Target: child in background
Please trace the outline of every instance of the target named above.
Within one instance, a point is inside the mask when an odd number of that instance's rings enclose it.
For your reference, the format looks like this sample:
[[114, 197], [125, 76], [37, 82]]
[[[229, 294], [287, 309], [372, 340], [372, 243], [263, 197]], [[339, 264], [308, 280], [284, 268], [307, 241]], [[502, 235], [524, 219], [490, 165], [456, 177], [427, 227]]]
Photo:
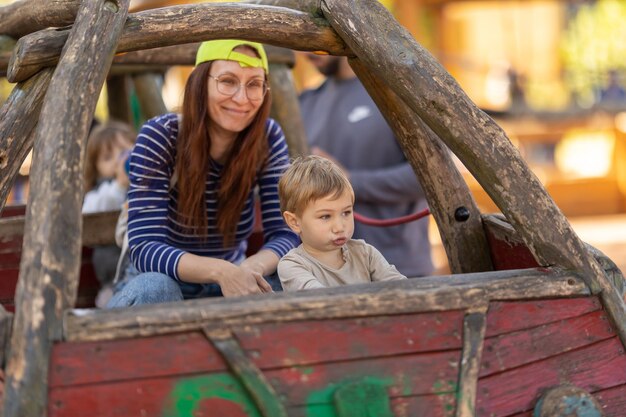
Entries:
[[354, 192], [346, 176], [340, 168], [329, 160], [318, 156], [309, 156], [295, 160], [279, 181], [279, 192], [281, 211], [288, 226], [301, 237], [302, 244], [285, 255], [278, 264], [278, 274], [285, 291], [330, 287], [358, 283], [406, 279], [395, 267], [387, 262], [377, 249], [363, 241], [351, 239], [354, 229], [353, 207], [354, 201]]
[[[93, 128], [88, 139], [87, 145], [85, 167], [85, 195], [82, 212], [87, 213], [120, 210], [127, 199], [127, 192], [129, 181], [125, 165], [137, 134], [125, 123], [110, 121]], [[96, 276], [101, 285], [101, 289], [96, 300], [96, 305], [105, 303], [111, 292], [110, 288], [116, 273], [117, 262], [120, 256], [120, 249], [116, 244], [93, 247], [92, 262]]]

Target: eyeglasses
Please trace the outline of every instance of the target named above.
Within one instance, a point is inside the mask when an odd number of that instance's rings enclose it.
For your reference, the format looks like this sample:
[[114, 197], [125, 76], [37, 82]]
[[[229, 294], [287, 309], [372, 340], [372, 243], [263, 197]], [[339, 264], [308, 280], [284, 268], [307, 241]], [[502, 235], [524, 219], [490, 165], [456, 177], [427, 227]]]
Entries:
[[[208, 76], [216, 81], [217, 91], [223, 95], [231, 97], [235, 95], [239, 92], [242, 85], [244, 85], [238, 78], [228, 74], [215, 77], [211, 75]], [[264, 80], [258, 79], [254, 79], [245, 84], [245, 90], [247, 98], [251, 101], [258, 101], [263, 99], [269, 88]]]

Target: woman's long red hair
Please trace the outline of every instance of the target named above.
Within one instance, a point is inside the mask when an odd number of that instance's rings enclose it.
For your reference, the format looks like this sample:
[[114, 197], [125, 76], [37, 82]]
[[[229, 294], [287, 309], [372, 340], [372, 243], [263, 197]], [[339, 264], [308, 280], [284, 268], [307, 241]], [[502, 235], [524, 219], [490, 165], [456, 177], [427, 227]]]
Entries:
[[[193, 70], [186, 84], [182, 109], [182, 118], [177, 141], [177, 152], [175, 170], [177, 174], [179, 222], [189, 229], [200, 233], [207, 230], [208, 224], [205, 195], [207, 175], [209, 170], [211, 141], [209, 134], [209, 126], [211, 122], [208, 112], [208, 84], [211, 61], [199, 65]], [[224, 246], [232, 244], [243, 207], [256, 181], [256, 177], [266, 160], [268, 149], [266, 129], [266, 122], [270, 112], [271, 98], [269, 90], [263, 103], [249, 126], [238, 135], [230, 151], [222, 171], [218, 193], [217, 229], [224, 237]]]

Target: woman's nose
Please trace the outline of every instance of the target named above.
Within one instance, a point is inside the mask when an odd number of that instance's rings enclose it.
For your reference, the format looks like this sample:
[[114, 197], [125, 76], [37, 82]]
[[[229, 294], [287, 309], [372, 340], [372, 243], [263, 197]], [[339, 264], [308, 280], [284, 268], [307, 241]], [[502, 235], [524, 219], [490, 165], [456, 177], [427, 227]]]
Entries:
[[248, 99], [245, 86], [240, 86], [240, 87], [236, 93], [232, 96], [232, 100], [239, 103], [244, 103], [248, 101]]

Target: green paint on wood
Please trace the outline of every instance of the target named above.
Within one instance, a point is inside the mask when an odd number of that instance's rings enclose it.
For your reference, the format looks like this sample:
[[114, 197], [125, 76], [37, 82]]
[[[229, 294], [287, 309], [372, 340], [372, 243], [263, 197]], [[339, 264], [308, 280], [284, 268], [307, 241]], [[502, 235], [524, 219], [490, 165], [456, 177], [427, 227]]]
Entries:
[[[342, 388], [348, 386], [355, 384], [365, 384], [376, 385], [383, 388], [386, 395], [386, 389], [393, 384], [393, 378], [386, 378], [367, 377], [357, 380], [348, 380], [337, 383], [332, 383], [320, 390], [313, 392], [307, 397], [306, 417], [344, 417], [338, 413], [335, 405], [335, 393]], [[375, 413], [371, 415], [378, 417]], [[380, 416], [386, 416], [384, 413]]]
[[203, 401], [215, 398], [226, 400], [238, 405], [245, 414], [250, 417], [261, 417], [254, 403], [240, 382], [235, 378], [229, 374], [222, 373], [179, 380], [172, 391], [169, 399], [163, 413], [162, 417], [194, 417], [196, 411]]
[[378, 381], [360, 381], [347, 384], [337, 389], [334, 395], [336, 408], [338, 417], [393, 417], [390, 405], [389, 396], [387, 392], [387, 385]]

